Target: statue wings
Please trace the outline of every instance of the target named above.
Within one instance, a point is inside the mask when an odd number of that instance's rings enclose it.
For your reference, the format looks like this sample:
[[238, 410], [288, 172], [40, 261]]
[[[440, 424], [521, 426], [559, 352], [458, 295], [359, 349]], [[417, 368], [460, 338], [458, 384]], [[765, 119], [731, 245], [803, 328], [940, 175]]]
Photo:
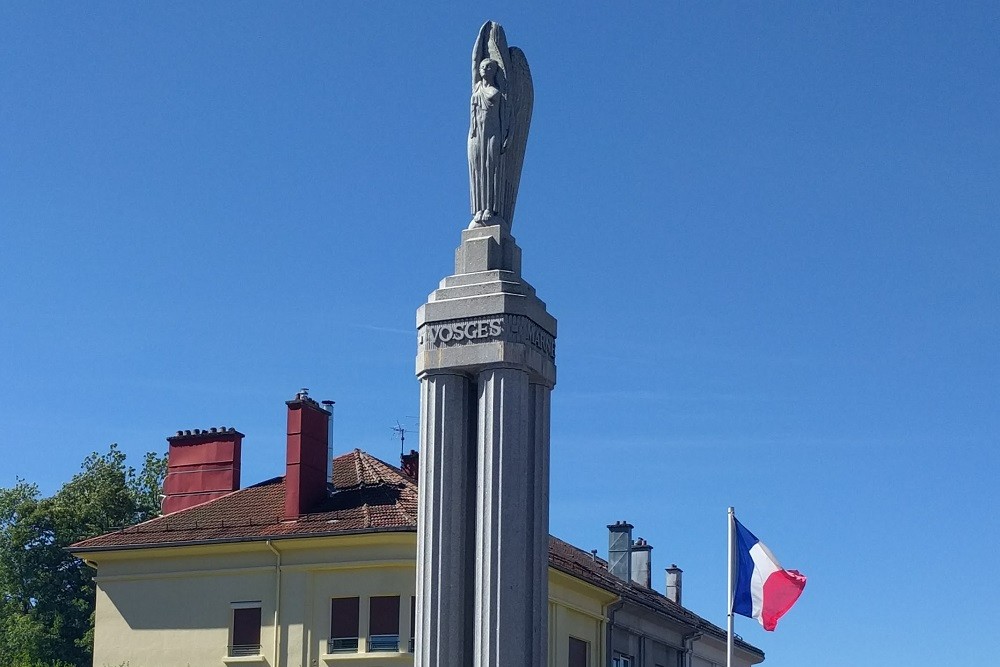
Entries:
[[533, 107], [533, 84], [530, 69], [523, 51], [516, 47], [508, 47], [504, 29], [496, 22], [488, 21], [482, 27], [474, 46], [472, 57], [472, 81], [473, 87], [480, 80], [479, 65], [484, 58], [490, 58], [500, 64], [496, 84], [503, 96], [501, 113], [506, 134], [503, 151], [505, 161], [501, 216], [510, 224], [513, 218]]

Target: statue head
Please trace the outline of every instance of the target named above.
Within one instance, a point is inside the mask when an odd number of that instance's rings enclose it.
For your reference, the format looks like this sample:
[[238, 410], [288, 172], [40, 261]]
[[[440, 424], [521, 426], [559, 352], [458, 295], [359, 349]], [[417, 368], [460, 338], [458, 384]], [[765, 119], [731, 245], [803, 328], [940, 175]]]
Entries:
[[499, 63], [495, 60], [491, 58], [484, 58], [479, 65], [479, 74], [481, 79], [492, 82], [496, 78], [496, 73], [499, 67]]

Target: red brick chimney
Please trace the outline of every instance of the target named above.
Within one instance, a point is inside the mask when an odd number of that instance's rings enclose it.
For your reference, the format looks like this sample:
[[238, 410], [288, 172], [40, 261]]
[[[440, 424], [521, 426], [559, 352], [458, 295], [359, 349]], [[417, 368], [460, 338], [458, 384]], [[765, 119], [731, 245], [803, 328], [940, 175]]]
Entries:
[[168, 468], [163, 488], [165, 496], [162, 507], [163, 513], [168, 514], [207, 502], [239, 489], [240, 485], [241, 443], [244, 436], [233, 428], [220, 427], [204, 430], [178, 431], [176, 436], [168, 437]]
[[330, 412], [322, 408], [316, 401], [309, 397], [307, 389], [302, 389], [293, 400], [287, 401], [288, 413], [284, 519], [289, 520], [298, 518], [327, 496], [328, 446]]
[[410, 449], [409, 454], [401, 454], [401, 468], [402, 472], [414, 480], [418, 480], [419, 468], [419, 453], [415, 450]]

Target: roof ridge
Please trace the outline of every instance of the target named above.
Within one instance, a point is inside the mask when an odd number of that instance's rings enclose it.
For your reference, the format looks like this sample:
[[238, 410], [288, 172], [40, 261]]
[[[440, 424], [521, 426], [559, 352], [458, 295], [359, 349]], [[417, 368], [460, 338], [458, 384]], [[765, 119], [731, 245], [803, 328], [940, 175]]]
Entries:
[[363, 473], [361, 465], [361, 458], [362, 453], [361, 450], [356, 448], [353, 453], [354, 453], [354, 460], [356, 477], [358, 481], [358, 486], [363, 486], [364, 482]]
[[[376, 475], [383, 483], [391, 484], [395, 484], [399, 486], [417, 487], [402, 470], [385, 461], [366, 452], [360, 451], [361, 456]], [[380, 468], [385, 469], [398, 479], [396, 480], [388, 479], [385, 474], [385, 470], [380, 470]]]

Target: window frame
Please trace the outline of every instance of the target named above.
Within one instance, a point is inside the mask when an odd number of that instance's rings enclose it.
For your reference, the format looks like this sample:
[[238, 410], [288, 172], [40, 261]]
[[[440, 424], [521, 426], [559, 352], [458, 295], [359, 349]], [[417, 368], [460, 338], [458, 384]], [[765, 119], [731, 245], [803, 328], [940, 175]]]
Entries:
[[569, 667], [577, 667], [572, 661], [574, 655], [574, 651], [573, 647], [575, 642], [582, 646], [583, 650], [583, 667], [587, 667], [590, 663], [590, 642], [580, 638], [570, 635], [568, 638], [568, 661]]
[[633, 656], [617, 652], [613, 653], [612, 667], [635, 667], [635, 664]]
[[[368, 598], [369, 604], [369, 624], [366, 648], [368, 653], [391, 653], [400, 651], [400, 616], [402, 596], [398, 595], [373, 595]], [[395, 615], [387, 614], [386, 618], [392, 620], [388, 628], [395, 627], [395, 633], [375, 632], [372, 627], [376, 625], [373, 621], [374, 600], [383, 601], [387, 604], [395, 607]]]
[[[361, 596], [338, 596], [330, 598], [330, 612], [329, 635], [327, 642], [327, 654], [359, 653], [360, 648], [360, 623], [361, 617], [360, 610]], [[334, 636], [336, 616], [334, 608], [338, 601], [354, 601], [354, 636], [348, 635]]]
[[[260, 656], [262, 648], [261, 634], [263, 621], [262, 602], [258, 601], [239, 601], [230, 603], [229, 640], [226, 653], [228, 657], [243, 657]], [[237, 644], [237, 617], [250, 610], [257, 610], [256, 634], [257, 643], [243, 643]]]

